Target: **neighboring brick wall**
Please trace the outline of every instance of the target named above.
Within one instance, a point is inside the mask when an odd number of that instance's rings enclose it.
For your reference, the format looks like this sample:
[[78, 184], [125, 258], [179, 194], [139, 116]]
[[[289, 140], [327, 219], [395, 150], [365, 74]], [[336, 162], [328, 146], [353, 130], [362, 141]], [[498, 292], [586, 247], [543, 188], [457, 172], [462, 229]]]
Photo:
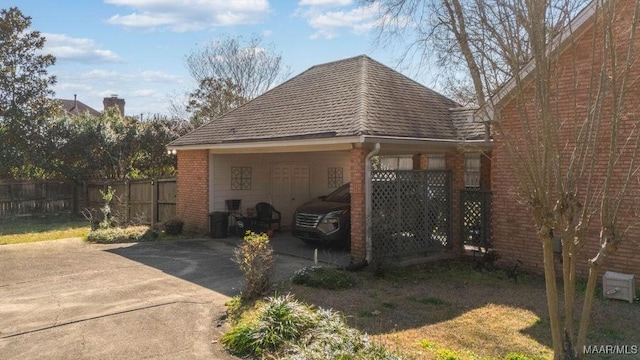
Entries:
[[366, 258], [365, 207], [365, 159], [367, 154], [367, 150], [363, 148], [356, 148], [351, 150], [350, 157], [350, 173], [351, 181], [350, 185], [351, 199], [351, 262], [358, 263], [362, 261]]
[[208, 150], [194, 150], [190, 151], [177, 151], [177, 167], [178, 165], [177, 178], [176, 215], [185, 221], [185, 230], [192, 231], [202, 234], [208, 233], [209, 193], [209, 155]]
[[[542, 273], [543, 264], [541, 243], [537, 237], [532, 217], [527, 208], [519, 202], [517, 178], [512, 167], [506, 150], [501, 142], [500, 137], [496, 135], [492, 161], [492, 170], [491, 177], [493, 196], [493, 243], [496, 250], [502, 255], [502, 259], [511, 262], [520, 260], [525, 268]], [[553, 102], [557, 120], [564, 124], [561, 136], [565, 139], [570, 139], [575, 131], [575, 122], [583, 120], [586, 115], [591, 69], [600, 69], [599, 50], [592, 55], [593, 38], [597, 39], [595, 46], [597, 50], [600, 46], [598, 38], [591, 29], [577, 39], [574, 49], [566, 50], [561, 56], [552, 76], [554, 83], [552, 88], [557, 89]], [[630, 224], [636, 224], [626, 235], [616, 254], [606, 260], [603, 269], [635, 274], [640, 279], [640, 255], [639, 246], [640, 232], [637, 219], [640, 185], [634, 181], [632, 195], [628, 197], [621, 213], [622, 231]], [[619, 131], [623, 140], [640, 118], [640, 85], [637, 80], [640, 76], [640, 63], [634, 62], [631, 78], [633, 88], [627, 97], [627, 121]], [[588, 259], [596, 255], [599, 247], [599, 237], [600, 225], [598, 213], [593, 218], [588, 235], [588, 241], [578, 257], [577, 275], [585, 277], [588, 273]], [[521, 125], [519, 119], [523, 119], [515, 101], [509, 101], [500, 110], [500, 120], [505, 131], [518, 131]], [[633, 11], [624, 10], [624, 4], [633, 6], [633, 2], [618, 2], [619, 19], [615, 23], [615, 32], [618, 36], [618, 41], [629, 37], [629, 24]], [[605, 166], [601, 165], [589, 173], [594, 174], [595, 185], [600, 186], [604, 180]], [[609, 155], [608, 143], [605, 139], [600, 142], [600, 156], [596, 156], [597, 161], [601, 161]], [[629, 163], [629, 157], [620, 160], [620, 167], [615, 170], [615, 176], [621, 179]], [[571, 150], [571, 141], [567, 140], [564, 147]], [[626, 58], [625, 52], [621, 50], [618, 59]], [[529, 93], [521, 98], [533, 98], [533, 94]], [[562, 265], [557, 257], [557, 269]], [[636, 49], [640, 49], [640, 41], [635, 45]], [[610, 98], [605, 104], [605, 108], [610, 105]], [[604, 124], [610, 124], [605, 117]], [[604, 136], [609, 130], [603, 130]], [[580, 184], [583, 190], [586, 184]]]

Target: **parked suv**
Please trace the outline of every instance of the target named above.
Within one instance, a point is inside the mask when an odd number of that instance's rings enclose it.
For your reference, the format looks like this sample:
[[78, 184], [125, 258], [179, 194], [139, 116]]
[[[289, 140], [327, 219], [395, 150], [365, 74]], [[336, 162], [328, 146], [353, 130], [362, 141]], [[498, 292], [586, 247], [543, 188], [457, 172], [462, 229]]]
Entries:
[[349, 183], [343, 185], [328, 195], [319, 197], [318, 199], [304, 204], [297, 208], [294, 214], [292, 230], [292, 235], [310, 244], [330, 245], [337, 245], [347, 247], [350, 245], [350, 192]]

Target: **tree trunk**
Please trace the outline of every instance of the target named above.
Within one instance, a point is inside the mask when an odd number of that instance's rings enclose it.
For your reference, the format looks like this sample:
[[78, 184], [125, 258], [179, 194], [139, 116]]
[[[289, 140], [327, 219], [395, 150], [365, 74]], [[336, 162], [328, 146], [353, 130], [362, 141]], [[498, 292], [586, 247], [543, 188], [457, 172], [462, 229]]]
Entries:
[[607, 255], [615, 252], [615, 246], [610, 244], [609, 239], [605, 236], [598, 254], [594, 258], [589, 261], [590, 267], [586, 291], [584, 297], [585, 297], [578, 335], [575, 345], [574, 352], [579, 359], [583, 353], [583, 352], [590, 320], [591, 311], [598, 275], [602, 265]]
[[544, 260], [544, 268], [546, 291], [547, 301], [554, 352], [554, 359], [559, 360], [564, 359], [563, 344], [563, 338], [561, 329], [558, 302], [558, 291], [557, 287], [555, 269], [552, 239], [551, 235], [543, 235], [542, 239]]
[[575, 268], [572, 268], [572, 258], [573, 256], [571, 247], [567, 242], [568, 239], [565, 237], [562, 248], [563, 270], [564, 301], [565, 317], [564, 326], [566, 339], [565, 340], [568, 349], [565, 348], [565, 352], [571, 349], [570, 341], [574, 338], [574, 307], [575, 283]]

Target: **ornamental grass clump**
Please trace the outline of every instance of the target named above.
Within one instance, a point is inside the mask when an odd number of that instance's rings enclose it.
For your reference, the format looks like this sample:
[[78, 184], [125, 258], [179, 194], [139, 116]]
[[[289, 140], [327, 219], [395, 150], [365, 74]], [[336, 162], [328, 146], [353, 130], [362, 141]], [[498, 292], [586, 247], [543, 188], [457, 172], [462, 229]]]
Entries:
[[368, 335], [346, 325], [343, 315], [333, 310], [317, 309], [316, 314], [318, 320], [316, 325], [308, 330], [297, 342], [289, 344], [281, 359], [288, 360], [327, 359], [341, 359], [364, 360], [372, 359], [381, 360], [403, 360], [403, 356], [395, 353], [380, 345], [372, 343]]
[[317, 318], [313, 310], [308, 306], [296, 300], [290, 295], [268, 298], [265, 305], [260, 308], [256, 317], [249, 321], [240, 322], [222, 337], [221, 342], [235, 354], [242, 356], [250, 355], [259, 357], [268, 354], [275, 353], [286, 344], [296, 341], [308, 329], [314, 326], [317, 322]]
[[260, 296], [265, 293], [269, 289], [271, 280], [273, 275], [274, 259], [274, 252], [272, 247], [269, 242], [269, 238], [265, 233], [259, 234], [252, 232], [247, 232], [242, 243], [234, 250], [234, 259], [245, 276], [245, 284], [244, 289], [241, 295], [243, 299], [252, 299]]
[[[222, 344], [231, 352], [238, 356], [254, 358], [290, 360], [325, 359], [366, 360], [372, 359], [381, 360], [400, 360], [405, 359], [381, 345], [373, 344], [367, 335], [348, 326], [340, 313], [330, 310], [318, 309], [297, 300], [291, 295], [267, 298], [265, 303], [258, 308], [257, 312], [249, 311], [251, 316], [243, 316], [221, 339]], [[237, 310], [240, 302], [235, 300], [228, 305]]]

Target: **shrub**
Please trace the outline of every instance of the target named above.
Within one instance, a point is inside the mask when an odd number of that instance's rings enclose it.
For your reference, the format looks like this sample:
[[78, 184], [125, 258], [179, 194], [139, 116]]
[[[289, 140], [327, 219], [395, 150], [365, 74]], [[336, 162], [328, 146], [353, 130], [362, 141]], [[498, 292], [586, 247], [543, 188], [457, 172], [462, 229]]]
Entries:
[[348, 272], [334, 268], [329, 268], [318, 266], [312, 266], [303, 268], [295, 272], [292, 278], [292, 283], [318, 288], [333, 290], [337, 290], [350, 288], [354, 286], [356, 282], [354, 276]]
[[240, 323], [222, 337], [222, 343], [233, 352], [242, 356], [250, 354], [260, 356], [266, 353], [274, 352], [288, 342], [294, 341], [299, 338], [304, 331], [316, 324], [316, 315], [310, 307], [299, 302], [289, 295], [266, 299], [267, 303], [259, 310], [257, 318], [252, 321]]
[[[403, 358], [378, 345], [372, 344], [367, 335], [347, 326], [342, 315], [332, 310], [315, 309], [296, 300], [290, 295], [267, 298], [266, 303], [251, 317], [245, 317], [221, 338], [221, 342], [233, 353], [240, 356], [296, 360], [309, 359], [322, 359], [363, 360], [369, 359], [398, 360]], [[235, 310], [243, 308], [240, 298], [236, 298], [227, 305]]]
[[347, 326], [342, 315], [332, 310], [319, 309], [317, 312], [318, 320], [317, 326], [313, 327], [295, 344], [290, 344], [289, 348], [285, 350], [285, 355], [281, 358], [291, 360], [316, 359], [344, 359], [363, 360], [370, 359], [393, 360], [399, 360], [403, 358], [382, 346], [373, 344], [367, 335], [357, 330]]
[[242, 243], [234, 250], [234, 259], [245, 276], [245, 285], [242, 297], [246, 299], [251, 299], [259, 296], [265, 293], [269, 288], [271, 279], [273, 275], [273, 268], [274, 262], [273, 249], [269, 243], [269, 237], [265, 234], [258, 234], [251, 232], [247, 232]]
[[232, 352], [239, 356], [245, 356], [254, 354], [255, 346], [255, 337], [258, 332], [256, 323], [246, 322], [248, 323], [241, 323], [231, 328], [229, 332], [225, 333], [221, 339], [223, 345]]
[[155, 233], [147, 226], [132, 226], [124, 228], [115, 227], [113, 228], [101, 228], [91, 231], [88, 236], [88, 241], [98, 243], [113, 243], [139, 241], [147, 241], [155, 239]]

